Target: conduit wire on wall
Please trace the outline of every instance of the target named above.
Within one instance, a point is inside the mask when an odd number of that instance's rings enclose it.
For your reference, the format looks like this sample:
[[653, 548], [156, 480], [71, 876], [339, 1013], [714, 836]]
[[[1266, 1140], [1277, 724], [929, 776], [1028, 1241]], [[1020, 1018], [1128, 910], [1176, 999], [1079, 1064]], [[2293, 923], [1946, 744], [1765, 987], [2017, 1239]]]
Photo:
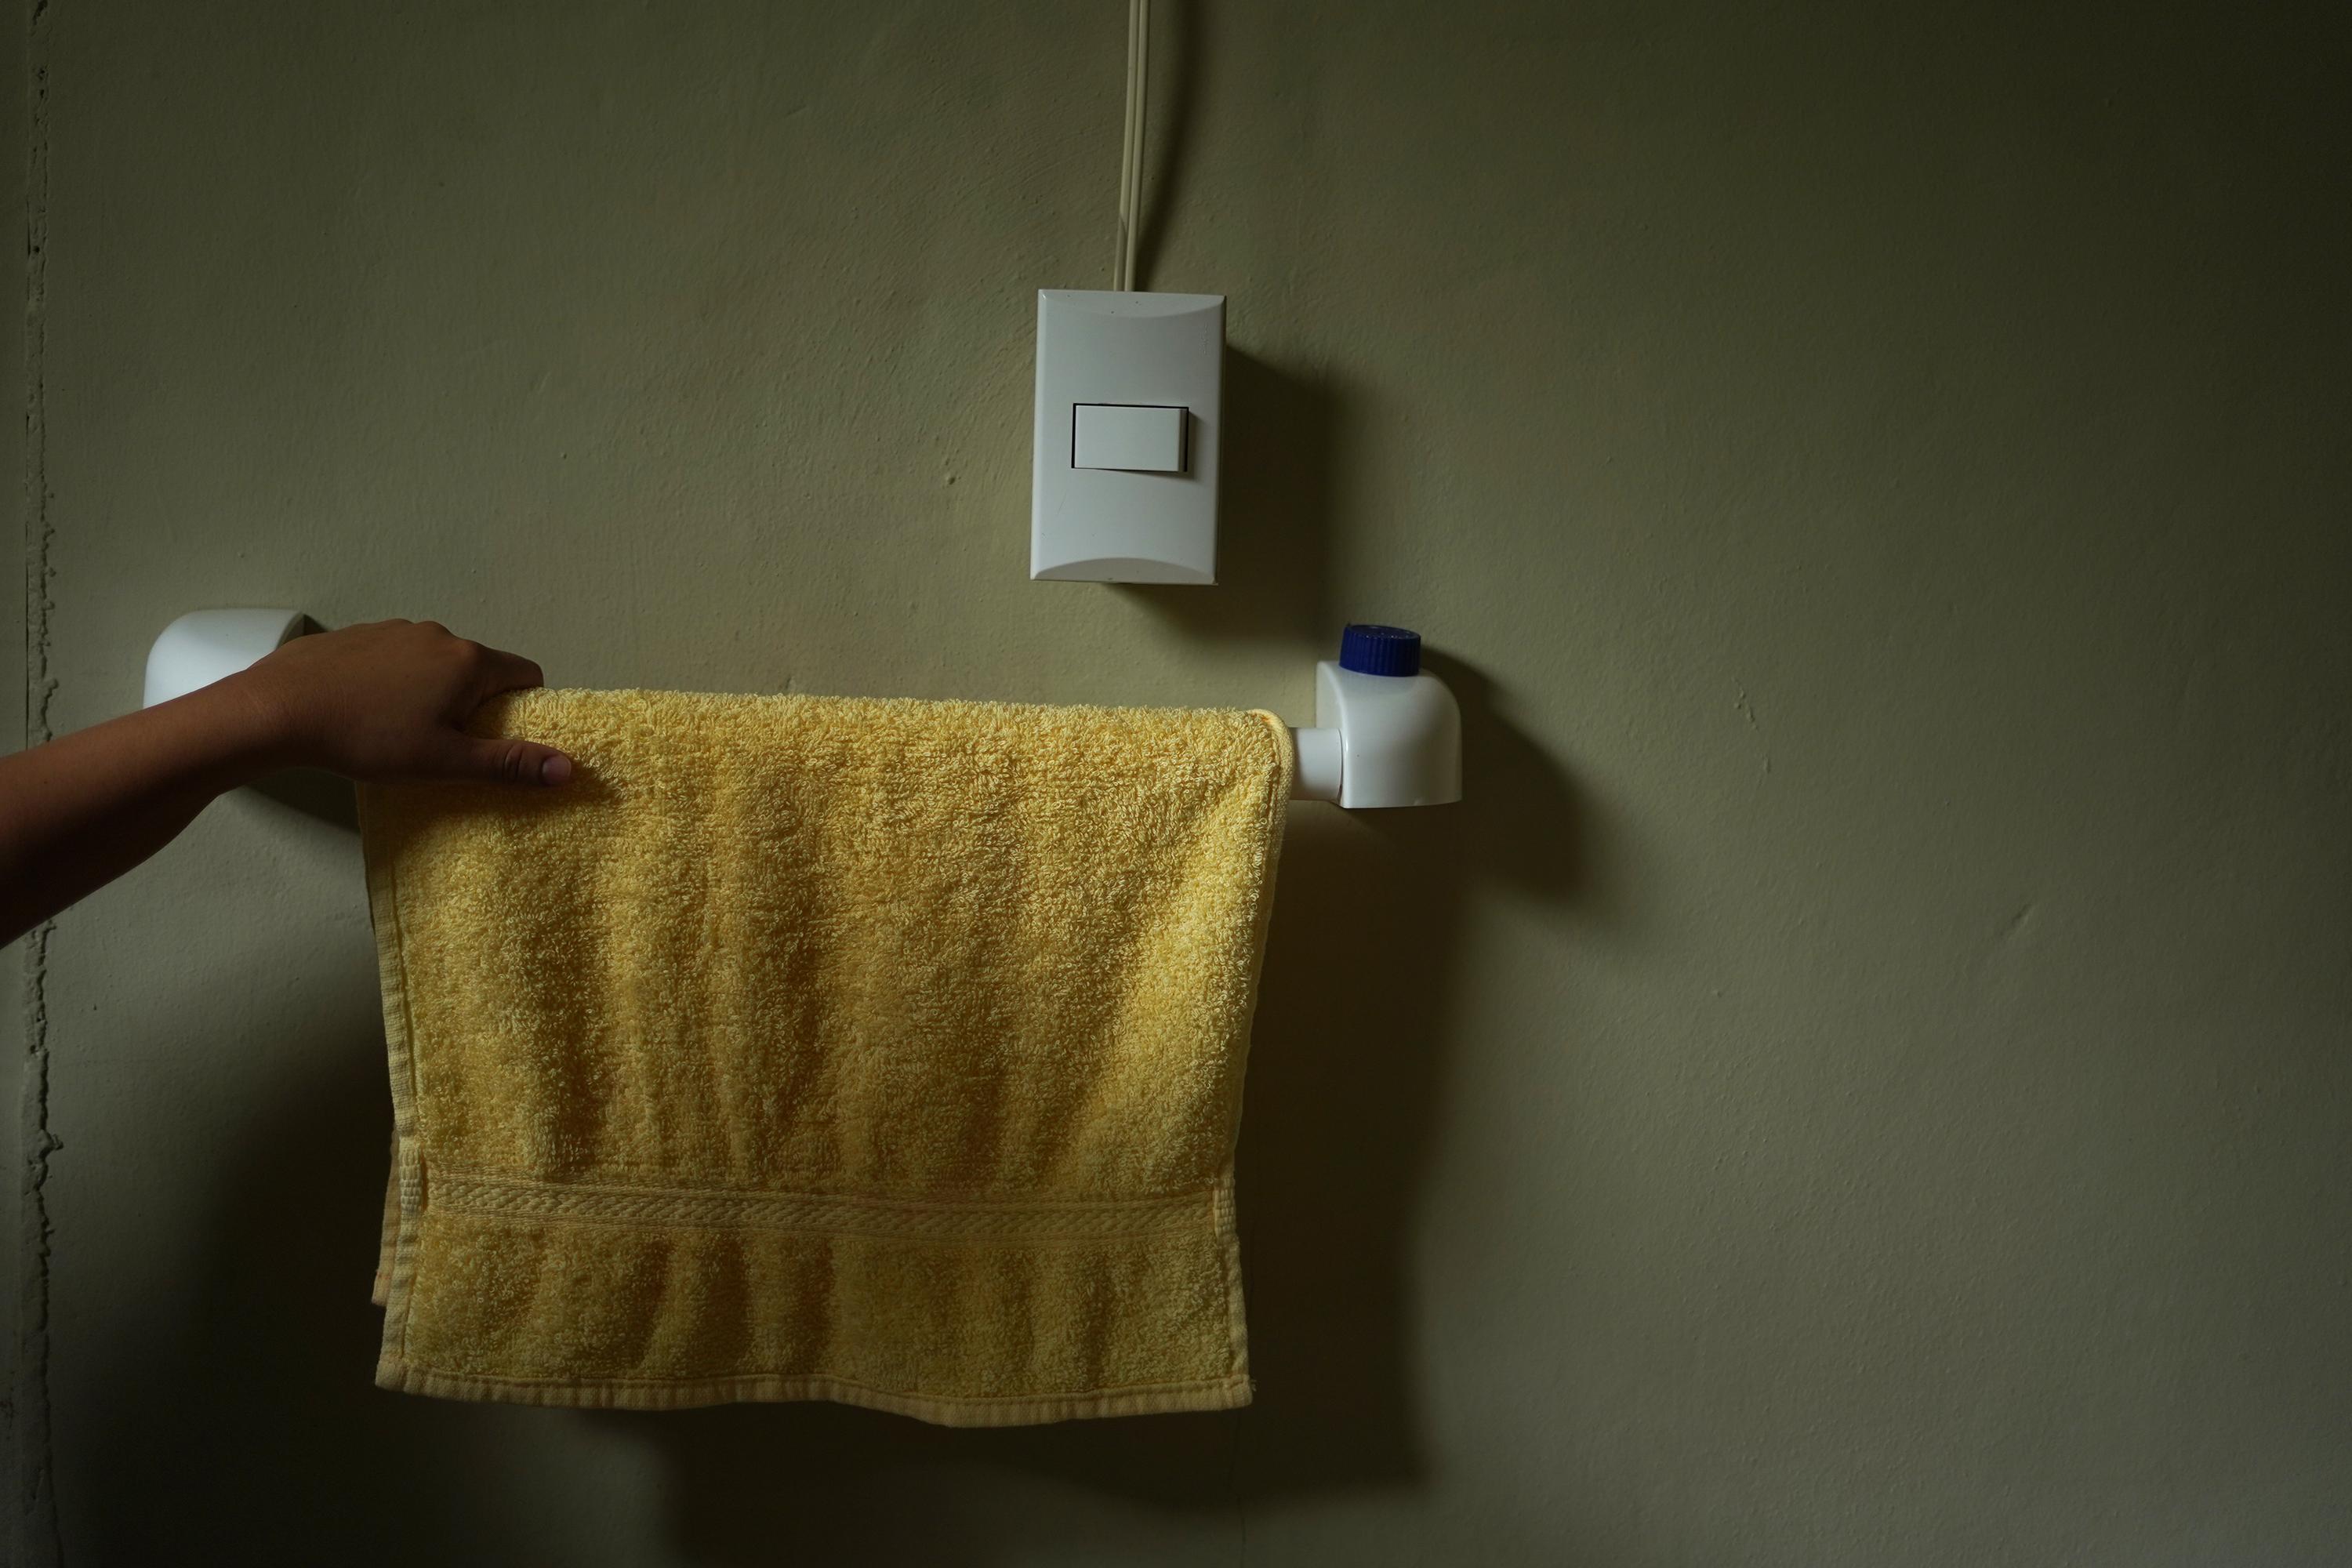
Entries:
[[1118, 222], [1118, 245], [1112, 277], [1112, 289], [1121, 292], [1135, 289], [1135, 265], [1141, 192], [1150, 22], [1150, 0], [1129, 0], [1125, 116]]

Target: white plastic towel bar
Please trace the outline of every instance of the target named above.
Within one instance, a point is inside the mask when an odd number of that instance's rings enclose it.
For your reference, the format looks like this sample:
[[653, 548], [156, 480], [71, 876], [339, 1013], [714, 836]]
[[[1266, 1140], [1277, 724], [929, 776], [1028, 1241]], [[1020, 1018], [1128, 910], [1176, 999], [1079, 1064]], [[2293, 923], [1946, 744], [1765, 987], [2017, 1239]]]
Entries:
[[[1392, 627], [1353, 626], [1344, 635], [1340, 659], [1318, 665], [1315, 725], [1293, 730], [1297, 750], [1294, 797], [1365, 808], [1448, 804], [1461, 799], [1459, 707], [1444, 684], [1419, 669], [1419, 637]], [[193, 612], [176, 618], [155, 640], [145, 665], [144, 706], [168, 701], [249, 667], [300, 631], [307, 619], [300, 611], [282, 609], [222, 609]]]

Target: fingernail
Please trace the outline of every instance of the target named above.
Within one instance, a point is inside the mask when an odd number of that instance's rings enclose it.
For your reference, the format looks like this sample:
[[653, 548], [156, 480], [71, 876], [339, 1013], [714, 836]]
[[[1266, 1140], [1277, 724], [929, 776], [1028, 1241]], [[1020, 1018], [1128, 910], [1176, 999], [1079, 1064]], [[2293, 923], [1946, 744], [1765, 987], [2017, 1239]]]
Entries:
[[559, 754], [545, 759], [541, 765], [541, 779], [543, 784], [551, 786], [561, 785], [569, 780], [572, 773], [572, 763], [569, 758]]

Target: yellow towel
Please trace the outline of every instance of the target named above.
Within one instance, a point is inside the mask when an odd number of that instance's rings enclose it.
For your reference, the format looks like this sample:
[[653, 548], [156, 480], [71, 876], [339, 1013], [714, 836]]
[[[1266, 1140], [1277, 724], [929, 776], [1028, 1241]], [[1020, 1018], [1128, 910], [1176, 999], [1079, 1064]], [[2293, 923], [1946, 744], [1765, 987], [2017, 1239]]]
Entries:
[[835, 1399], [959, 1426], [1236, 1406], [1251, 1397], [1231, 1182], [1244, 1058], [1293, 762], [1286, 732], [1269, 714], [636, 692], [533, 691], [489, 705], [476, 728], [559, 745], [581, 770], [561, 791], [425, 784], [363, 790], [362, 813], [396, 1113], [380, 1384], [427, 1394], [548, 1405], [668, 1408], [733, 1400]]

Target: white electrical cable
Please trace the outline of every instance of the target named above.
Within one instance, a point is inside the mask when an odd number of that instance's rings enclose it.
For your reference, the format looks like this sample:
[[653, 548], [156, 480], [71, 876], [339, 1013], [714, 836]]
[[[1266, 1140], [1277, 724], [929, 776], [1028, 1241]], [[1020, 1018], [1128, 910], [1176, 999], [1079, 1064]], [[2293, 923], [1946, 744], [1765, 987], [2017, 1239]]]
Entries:
[[1135, 287], [1135, 262], [1141, 197], [1150, 0], [1129, 0], [1125, 121], [1123, 134], [1118, 241], [1113, 273], [1113, 289], [1129, 291]]

